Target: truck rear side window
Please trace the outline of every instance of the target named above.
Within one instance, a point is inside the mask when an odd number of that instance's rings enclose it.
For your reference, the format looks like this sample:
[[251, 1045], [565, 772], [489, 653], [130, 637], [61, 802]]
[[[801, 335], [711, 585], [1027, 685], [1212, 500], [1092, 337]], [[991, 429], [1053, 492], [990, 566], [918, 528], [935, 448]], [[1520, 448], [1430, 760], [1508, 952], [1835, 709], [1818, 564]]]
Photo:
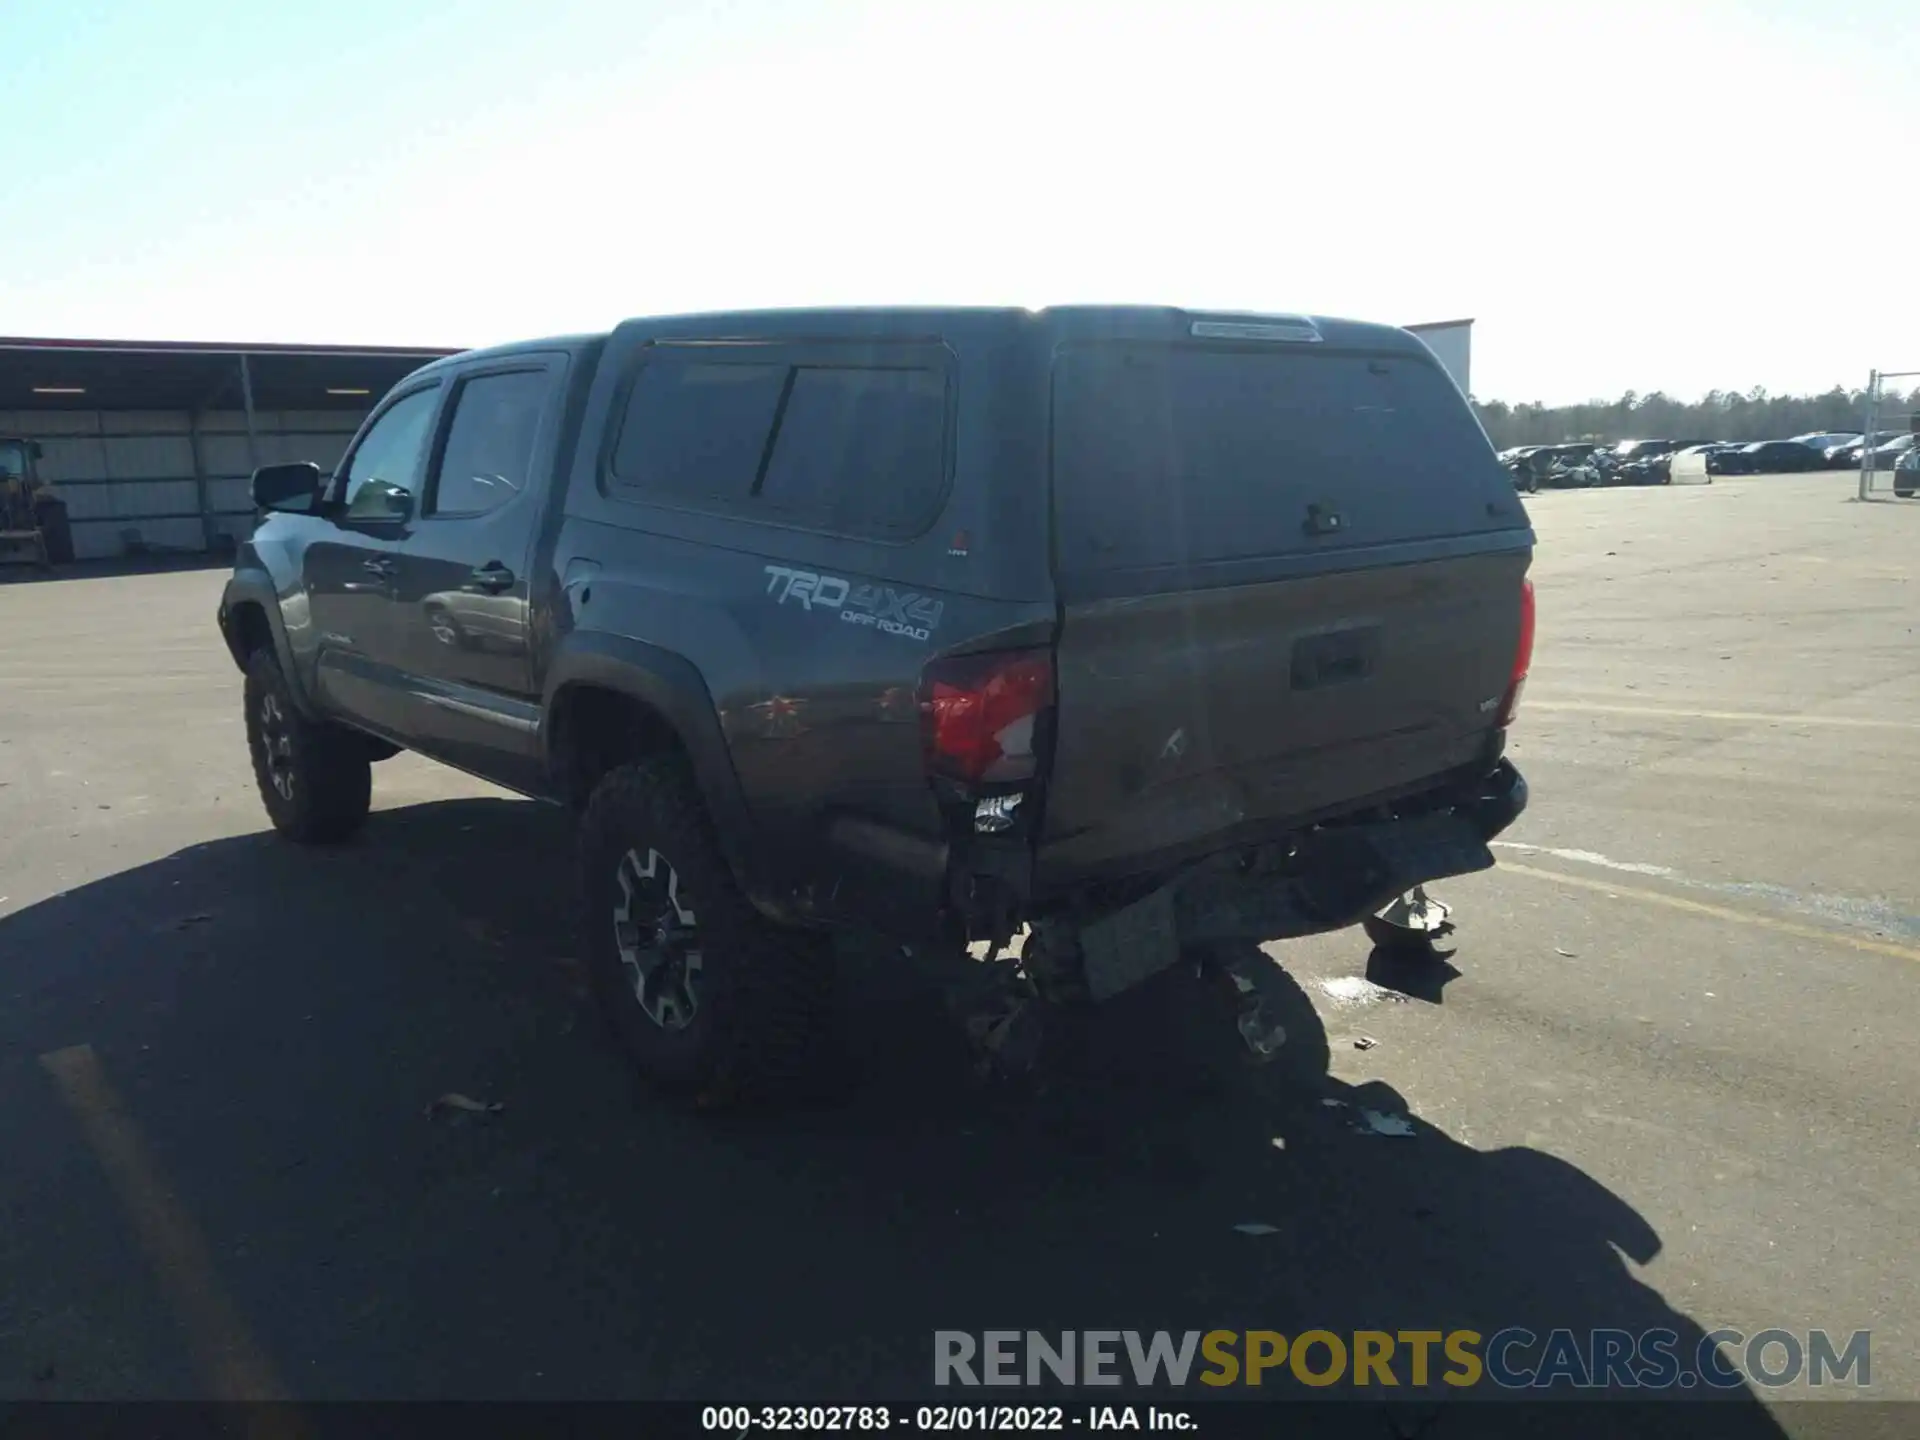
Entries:
[[610, 466], [614, 483], [652, 498], [684, 502], [743, 502], [749, 499], [786, 380], [786, 366], [761, 364], [697, 363], [659, 358], [642, 367], [634, 381]]
[[798, 367], [758, 494], [762, 504], [799, 524], [852, 534], [888, 534], [913, 529], [939, 495], [944, 477], [946, 398], [944, 375], [919, 368]]
[[878, 538], [904, 538], [925, 527], [944, 490], [949, 442], [948, 380], [944, 366], [889, 362], [875, 355], [886, 347], [811, 344], [804, 347], [756, 346], [751, 357], [712, 361], [659, 352], [637, 373], [610, 461], [611, 485], [636, 497], [704, 509], [720, 509], [799, 528]]

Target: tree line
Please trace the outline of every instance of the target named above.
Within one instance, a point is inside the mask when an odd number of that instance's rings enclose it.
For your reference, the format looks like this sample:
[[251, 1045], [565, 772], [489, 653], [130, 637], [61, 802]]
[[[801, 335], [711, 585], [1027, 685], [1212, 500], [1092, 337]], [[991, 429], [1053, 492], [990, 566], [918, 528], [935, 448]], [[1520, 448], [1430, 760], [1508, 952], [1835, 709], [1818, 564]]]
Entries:
[[[1495, 447], [1643, 438], [1701, 441], [1753, 441], [1790, 438], [1799, 434], [1830, 431], [1858, 432], [1864, 423], [1867, 392], [1836, 387], [1822, 395], [1777, 397], [1758, 387], [1745, 393], [1715, 390], [1696, 402], [1685, 402], [1656, 391], [1645, 395], [1630, 391], [1616, 400], [1556, 406], [1533, 402], [1473, 401], [1473, 406]], [[1881, 398], [1879, 427], [1904, 432], [1910, 415], [1920, 410], [1920, 387], [1907, 394], [1888, 389]]]

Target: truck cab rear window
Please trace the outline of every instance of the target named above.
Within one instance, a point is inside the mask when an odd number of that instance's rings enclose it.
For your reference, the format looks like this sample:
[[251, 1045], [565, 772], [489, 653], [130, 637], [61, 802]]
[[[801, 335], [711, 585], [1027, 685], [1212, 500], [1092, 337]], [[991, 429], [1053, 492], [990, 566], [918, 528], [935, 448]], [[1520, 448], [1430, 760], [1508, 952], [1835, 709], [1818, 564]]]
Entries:
[[610, 477], [616, 487], [666, 503], [739, 510], [788, 525], [852, 535], [904, 536], [922, 529], [944, 488], [948, 442], [947, 380], [942, 369], [895, 364], [838, 363], [816, 346], [798, 363], [787, 363], [771, 348], [747, 363], [656, 356], [636, 376], [612, 458]]

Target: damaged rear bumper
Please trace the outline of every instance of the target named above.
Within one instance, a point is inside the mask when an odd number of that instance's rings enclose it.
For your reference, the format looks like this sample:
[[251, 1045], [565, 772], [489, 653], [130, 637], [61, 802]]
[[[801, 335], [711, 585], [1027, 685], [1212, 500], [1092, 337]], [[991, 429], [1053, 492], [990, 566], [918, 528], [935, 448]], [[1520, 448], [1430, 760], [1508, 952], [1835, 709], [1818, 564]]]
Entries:
[[1482, 780], [1419, 812], [1315, 828], [1278, 855], [1229, 855], [1195, 866], [1153, 894], [1078, 930], [1089, 990], [1098, 1000], [1174, 963], [1184, 945], [1238, 940], [1260, 942], [1304, 937], [1355, 926], [1419, 884], [1491, 868], [1495, 860], [1487, 844], [1523, 813], [1528, 797], [1526, 782], [1511, 762], [1503, 760]]

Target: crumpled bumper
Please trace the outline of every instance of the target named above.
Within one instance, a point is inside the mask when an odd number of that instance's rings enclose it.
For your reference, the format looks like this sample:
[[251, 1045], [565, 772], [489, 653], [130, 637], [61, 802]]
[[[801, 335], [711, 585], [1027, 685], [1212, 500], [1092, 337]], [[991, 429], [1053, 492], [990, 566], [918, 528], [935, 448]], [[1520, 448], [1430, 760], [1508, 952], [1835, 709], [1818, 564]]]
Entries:
[[1529, 790], [1518, 769], [1504, 758], [1479, 784], [1461, 792], [1449, 806], [1409, 817], [1322, 828], [1302, 839], [1282, 873], [1258, 873], [1226, 863], [1199, 866], [1136, 903], [1081, 928], [1079, 938], [1089, 989], [1097, 1000], [1174, 963], [1184, 945], [1238, 940], [1262, 942], [1302, 937], [1357, 925], [1418, 885], [1491, 868], [1495, 862], [1487, 843], [1510, 826], [1526, 808]]

